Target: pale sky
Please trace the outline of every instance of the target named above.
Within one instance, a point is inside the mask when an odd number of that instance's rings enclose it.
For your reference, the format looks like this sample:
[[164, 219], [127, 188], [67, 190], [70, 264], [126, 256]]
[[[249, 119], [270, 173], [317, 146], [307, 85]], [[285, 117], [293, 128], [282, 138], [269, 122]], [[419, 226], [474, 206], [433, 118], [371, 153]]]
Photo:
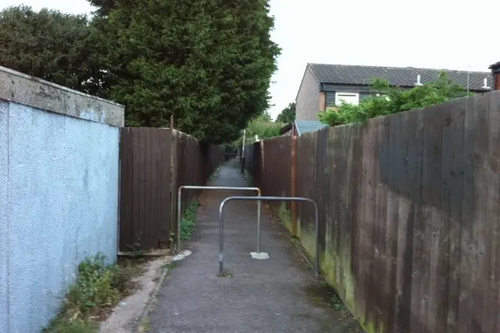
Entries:
[[[274, 117], [289, 103], [294, 101], [307, 63], [321, 63], [386, 66], [404, 66], [489, 71], [488, 66], [500, 60], [500, 44], [496, 30], [497, 23], [494, 14], [500, 12], [500, 1], [496, 0], [463, 1], [449, 0], [424, 0], [416, 1], [394, 0], [352, 0], [348, 1], [328, 0], [271, 0], [271, 11], [275, 18], [275, 29], [272, 34], [273, 39], [283, 50], [278, 62], [279, 68], [273, 78], [273, 83], [270, 90], [274, 106], [269, 111]], [[92, 7], [84, 0], [0, 0], [0, 8], [23, 3], [38, 9], [46, 7], [70, 13], [91, 13]]]

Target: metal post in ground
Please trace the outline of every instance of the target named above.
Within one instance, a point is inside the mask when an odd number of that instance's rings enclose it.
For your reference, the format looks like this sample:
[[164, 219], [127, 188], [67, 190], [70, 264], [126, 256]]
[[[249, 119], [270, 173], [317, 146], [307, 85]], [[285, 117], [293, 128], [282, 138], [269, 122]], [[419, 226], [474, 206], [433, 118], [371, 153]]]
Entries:
[[[182, 200], [182, 189], [191, 190], [220, 190], [253, 191], [257, 192], [257, 196], [261, 196], [261, 192], [260, 188], [256, 187], [238, 187], [216, 186], [199, 186], [186, 185], [178, 187], [177, 206], [177, 252], [181, 252], [181, 232], [180, 234], [181, 226]], [[260, 253], [260, 249], [261, 217], [261, 201], [258, 201], [257, 212], [257, 253]]]
[[[310, 202], [314, 206], [315, 216], [315, 238], [316, 242], [315, 265], [315, 274], [317, 278], [319, 275], [319, 218], [318, 207], [315, 201], [311, 199], [302, 197], [287, 197], [265, 196], [256, 196], [252, 197], [238, 196], [234, 196], [225, 198], [222, 202], [219, 209], [219, 275], [223, 277], [224, 271], [224, 259], [225, 255], [224, 250], [224, 209], [226, 204], [230, 201], [269, 201]], [[257, 237], [260, 238], [260, 232]]]
[[244, 173], [245, 167], [245, 148], [246, 134], [246, 130], [243, 130], [243, 137], [242, 148], [241, 165], [241, 173]]

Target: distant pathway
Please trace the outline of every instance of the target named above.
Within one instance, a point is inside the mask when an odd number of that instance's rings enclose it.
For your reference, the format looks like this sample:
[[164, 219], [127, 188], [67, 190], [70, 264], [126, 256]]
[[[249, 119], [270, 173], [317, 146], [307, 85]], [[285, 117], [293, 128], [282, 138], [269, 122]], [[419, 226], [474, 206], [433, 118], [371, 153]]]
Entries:
[[[267, 210], [263, 209], [262, 251], [270, 253], [270, 260], [253, 260], [249, 253], [256, 250], [256, 202], [229, 202], [225, 214], [225, 268], [233, 277], [218, 278], [218, 211], [220, 203], [225, 197], [232, 195], [251, 195], [245, 192], [206, 191], [201, 195], [197, 221], [192, 240], [182, 246], [194, 253], [172, 269], [168, 280], [161, 290], [155, 307], [149, 316], [150, 322], [148, 332], [159, 333], [252, 333], [260, 332], [277, 333], [305, 332], [309, 333], [324, 332], [340, 333], [362, 332], [347, 309], [335, 310], [331, 305], [331, 294], [324, 283], [318, 282], [296, 249], [291, 245], [288, 231], [274, 221]], [[221, 186], [247, 186], [246, 180], [239, 171], [237, 162], [232, 161], [221, 167], [218, 177], [210, 185]]]

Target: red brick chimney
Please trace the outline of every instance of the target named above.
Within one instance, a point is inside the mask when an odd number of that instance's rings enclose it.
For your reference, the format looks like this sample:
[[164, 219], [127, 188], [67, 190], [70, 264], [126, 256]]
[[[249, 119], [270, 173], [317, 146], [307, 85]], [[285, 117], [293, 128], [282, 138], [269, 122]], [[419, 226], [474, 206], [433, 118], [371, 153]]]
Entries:
[[493, 76], [493, 89], [496, 90], [500, 90], [500, 61], [496, 63], [491, 65], [489, 68], [491, 69]]

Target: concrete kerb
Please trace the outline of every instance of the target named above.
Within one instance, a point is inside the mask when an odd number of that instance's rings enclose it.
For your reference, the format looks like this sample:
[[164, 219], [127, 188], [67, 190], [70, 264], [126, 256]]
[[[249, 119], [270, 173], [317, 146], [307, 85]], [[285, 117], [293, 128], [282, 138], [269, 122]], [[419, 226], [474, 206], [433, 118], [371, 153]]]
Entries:
[[[156, 283], [156, 285], [152, 292], [146, 305], [134, 328], [133, 332], [140, 332], [142, 333], [141, 327], [147, 320], [147, 318], [152, 309], [155, 300], [158, 294], [161, 287], [164, 283], [167, 277], [169, 270], [166, 266], [165, 268], [162, 268], [162, 272], [160, 277]], [[172, 264], [173, 260], [169, 262]]]
[[[182, 189], [191, 190], [221, 190], [244, 191], [255, 191], [260, 198], [261, 192], [260, 188], [256, 187], [238, 187], [216, 186], [203, 186], [185, 185], [179, 187], [178, 191], [177, 202], [177, 245], [176, 249], [179, 254], [181, 251], [181, 232], [180, 234], [181, 226], [182, 198]], [[261, 201], [258, 202], [257, 215], [257, 253], [260, 253], [261, 217]]]

